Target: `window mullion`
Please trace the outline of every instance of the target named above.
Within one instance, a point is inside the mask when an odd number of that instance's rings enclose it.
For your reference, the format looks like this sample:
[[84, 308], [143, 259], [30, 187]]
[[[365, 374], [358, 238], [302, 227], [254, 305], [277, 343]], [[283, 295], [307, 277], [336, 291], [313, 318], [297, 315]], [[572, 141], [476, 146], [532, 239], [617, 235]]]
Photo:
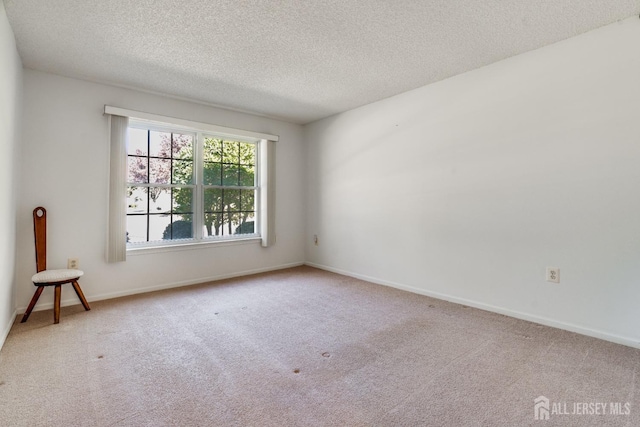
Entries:
[[196, 240], [202, 240], [204, 232], [204, 193], [203, 188], [204, 176], [204, 151], [203, 147], [204, 141], [203, 133], [198, 132], [196, 135], [196, 142], [194, 152], [194, 167], [196, 175], [195, 178], [195, 194], [193, 194], [194, 204], [193, 208], [194, 222], [194, 236]]
[[[150, 186], [147, 187], [146, 218], [146, 241], [148, 242], [150, 239], [150, 207], [151, 203], [150, 194]], [[151, 153], [150, 132], [151, 131], [147, 130], [147, 183], [150, 184], [151, 182], [151, 174], [150, 157], [149, 157]]]
[[170, 170], [168, 179], [171, 186], [169, 189], [170, 199], [170, 212], [169, 216], [170, 220], [170, 224], [169, 228], [170, 232], [170, 240], [174, 240], [174, 204], [173, 206], [174, 198], [174, 182], [173, 178], [174, 170], [174, 155], [173, 157], [174, 149], [174, 135], [172, 131], [170, 134], [169, 152], [170, 164]]
[[261, 175], [261, 163], [259, 160], [259, 151], [264, 143], [264, 140], [260, 140], [254, 147], [254, 163], [255, 167], [254, 180], [254, 211], [255, 209], [254, 218], [254, 232], [258, 233], [262, 226], [261, 224], [262, 216], [258, 214], [261, 210], [262, 199], [261, 194], [260, 188], [262, 184], [260, 179]]

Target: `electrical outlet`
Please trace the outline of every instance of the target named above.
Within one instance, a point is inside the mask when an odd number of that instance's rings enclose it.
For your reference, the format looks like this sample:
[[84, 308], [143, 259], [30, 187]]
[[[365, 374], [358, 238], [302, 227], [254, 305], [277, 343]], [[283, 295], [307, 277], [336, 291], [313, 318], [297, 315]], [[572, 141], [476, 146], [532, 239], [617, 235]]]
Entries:
[[318, 236], [316, 235], [313, 236], [314, 241], [314, 245], [317, 246], [318, 246]]
[[77, 258], [68, 258], [67, 268], [70, 269], [78, 269], [79, 267], [79, 259]]
[[560, 269], [556, 267], [547, 267], [546, 272], [546, 281], [556, 283], [560, 283]]

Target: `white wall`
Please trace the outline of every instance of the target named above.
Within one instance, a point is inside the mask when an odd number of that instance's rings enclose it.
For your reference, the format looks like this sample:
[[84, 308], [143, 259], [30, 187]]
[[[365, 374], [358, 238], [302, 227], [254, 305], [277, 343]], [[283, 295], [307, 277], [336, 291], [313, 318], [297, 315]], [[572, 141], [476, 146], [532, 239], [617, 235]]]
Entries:
[[[212, 279], [299, 264], [304, 261], [304, 213], [299, 210], [304, 188], [302, 182], [304, 157], [301, 126], [144, 93], [26, 70], [25, 79], [21, 191], [18, 207], [17, 276], [17, 297], [19, 310], [26, 308], [35, 288], [29, 279], [35, 272], [32, 223], [32, 210], [41, 204], [48, 210], [48, 268], [66, 268], [67, 257], [80, 257], [80, 268], [86, 273], [80, 283], [89, 301], [157, 288], [201, 282]], [[276, 143], [276, 221], [277, 243], [272, 247], [263, 249], [257, 241], [250, 244], [210, 247], [203, 249], [129, 256], [127, 262], [108, 264], [105, 260], [108, 166], [108, 120], [102, 113], [105, 104], [141, 111], [242, 129], [279, 135], [281, 140]], [[51, 308], [53, 300], [52, 290], [45, 290], [36, 309]], [[77, 298], [71, 288], [63, 290], [63, 304], [78, 304]]]
[[0, 194], [0, 248], [0, 349], [3, 344], [15, 317], [15, 296], [14, 291], [16, 219], [16, 186], [18, 169], [16, 165], [19, 155], [21, 106], [22, 90], [22, 64], [17, 52], [14, 36], [6, 16], [3, 2], [0, 0], [0, 153], [0, 180], [2, 187]]
[[[306, 256], [310, 264], [384, 283], [632, 345], [640, 343], [640, 19], [634, 17], [572, 39], [434, 84], [307, 125], [308, 206]], [[561, 268], [561, 284], [553, 284], [543, 281], [547, 265]], [[317, 233], [320, 245], [313, 246], [312, 235]]]

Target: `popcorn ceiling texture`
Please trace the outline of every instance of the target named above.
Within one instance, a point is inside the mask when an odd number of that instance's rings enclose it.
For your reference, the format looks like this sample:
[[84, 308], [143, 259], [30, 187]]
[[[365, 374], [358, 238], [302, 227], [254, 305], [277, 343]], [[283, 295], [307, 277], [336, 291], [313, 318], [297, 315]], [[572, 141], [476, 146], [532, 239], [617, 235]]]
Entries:
[[482, 1], [418, 0], [319, 0], [315, 1], [159, 0], [88, 0], [4, 0], [8, 17], [25, 67], [67, 76], [140, 89], [255, 113], [299, 123], [305, 123], [360, 106], [562, 40], [640, 13], [640, 0], [603, 1], [599, 0], [488, 0]]

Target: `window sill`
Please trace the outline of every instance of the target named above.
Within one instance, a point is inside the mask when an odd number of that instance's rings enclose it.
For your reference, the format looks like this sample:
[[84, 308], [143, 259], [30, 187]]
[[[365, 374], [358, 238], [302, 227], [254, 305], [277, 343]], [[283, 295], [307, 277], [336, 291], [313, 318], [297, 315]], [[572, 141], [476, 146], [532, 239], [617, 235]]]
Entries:
[[133, 247], [127, 247], [127, 256], [137, 256], [158, 253], [182, 251], [195, 250], [217, 247], [222, 247], [252, 244], [261, 242], [261, 237], [252, 237], [248, 238], [242, 238], [226, 240], [216, 240], [200, 242], [193, 242], [173, 244], [169, 244], [157, 246]]

